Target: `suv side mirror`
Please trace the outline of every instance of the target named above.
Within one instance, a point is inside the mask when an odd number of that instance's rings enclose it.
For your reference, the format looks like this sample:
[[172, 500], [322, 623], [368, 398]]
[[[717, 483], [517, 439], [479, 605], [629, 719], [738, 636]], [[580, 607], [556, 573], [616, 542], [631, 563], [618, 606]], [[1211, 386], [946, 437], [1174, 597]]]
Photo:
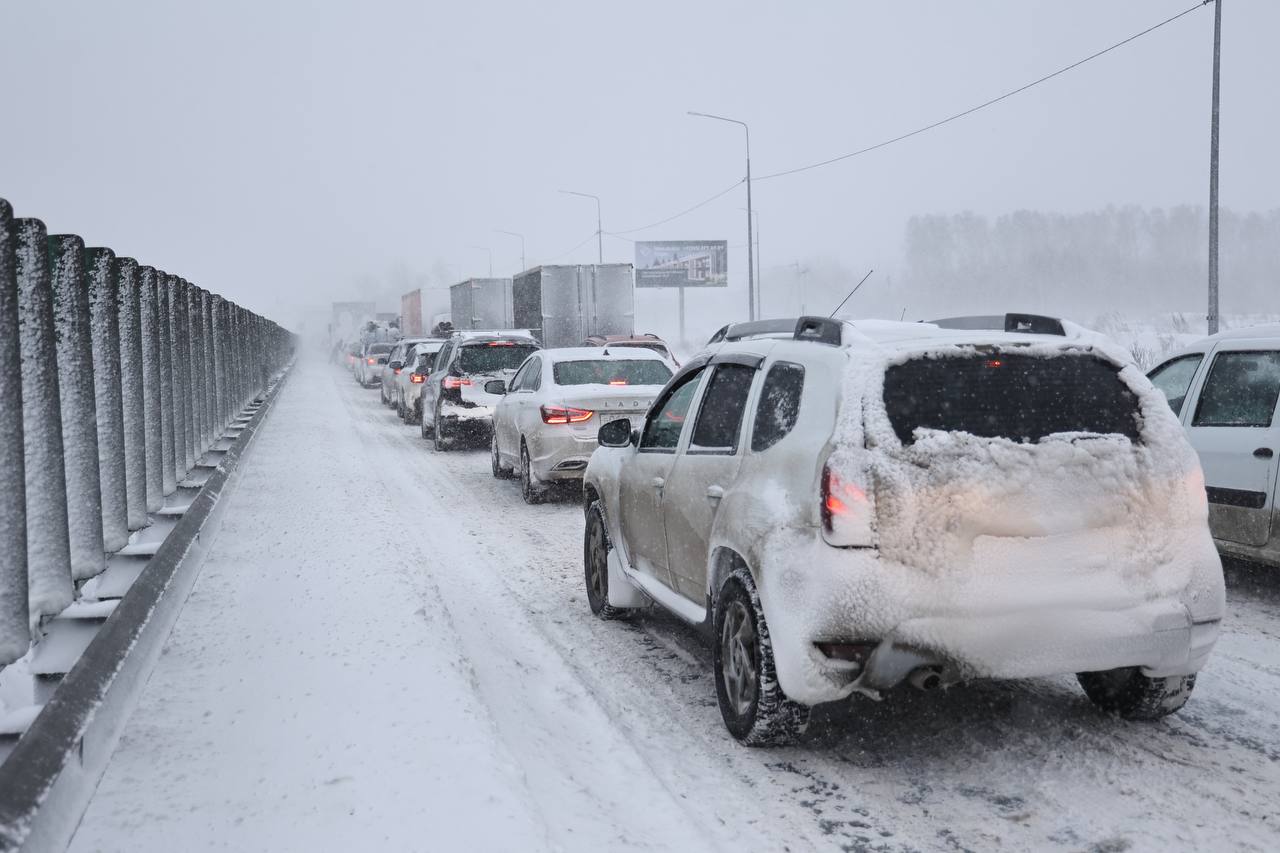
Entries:
[[400, 361], [393, 361], [388, 364], [388, 367], [394, 370], [398, 370], [403, 368], [404, 364]]
[[633, 437], [630, 422], [625, 418], [608, 422], [599, 428], [597, 437], [599, 445], [605, 447], [620, 448], [632, 445]]
[[500, 395], [505, 395], [507, 390], [505, 381], [496, 379], [485, 382], [484, 391], [489, 394]]
[[380, 365], [387, 365], [388, 360], [385, 356], [377, 358], [377, 363]]

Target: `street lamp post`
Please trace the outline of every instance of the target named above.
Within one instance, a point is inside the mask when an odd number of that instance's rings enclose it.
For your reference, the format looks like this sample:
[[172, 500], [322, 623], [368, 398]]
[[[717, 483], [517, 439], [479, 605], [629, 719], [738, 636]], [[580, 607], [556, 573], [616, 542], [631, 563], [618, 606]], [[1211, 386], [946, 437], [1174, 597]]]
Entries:
[[513, 232], [500, 229], [495, 229], [495, 233], [503, 234], [519, 238], [521, 243], [521, 270], [522, 272], [527, 269], [525, 253], [525, 236], [517, 232]]
[[493, 278], [492, 256], [492, 252], [489, 247], [485, 246], [472, 245], [470, 248], [478, 250], [484, 251], [488, 254], [489, 264], [489, 277]]
[[1219, 327], [1219, 137], [1220, 91], [1221, 19], [1221, 0], [1215, 2], [1215, 15], [1212, 84], [1210, 168], [1208, 287], [1207, 333], [1211, 335], [1217, 334]]
[[759, 213], [755, 209], [748, 212], [750, 212], [754, 218], [755, 231], [754, 238], [755, 268], [759, 270], [755, 295], [756, 296], [755, 303], [756, 314], [761, 317], [763, 316], [762, 305], [763, 301], [762, 297], [763, 285], [762, 279], [763, 275], [763, 268], [760, 262], [760, 226]]
[[749, 130], [747, 123], [739, 120], [716, 115], [693, 111], [689, 111], [688, 115], [723, 121], [740, 125], [744, 128], [746, 143], [747, 226], [748, 248], [748, 286], [749, 320], [756, 320], [756, 304], [754, 262], [752, 244], [754, 237], [754, 232], [752, 218], [752, 199]]
[[601, 202], [598, 196], [586, 193], [566, 190], [560, 190], [561, 193], [593, 199], [595, 201], [597, 209], [597, 230], [596, 234], [598, 239], [598, 263], [603, 265], [602, 238], [602, 231]]

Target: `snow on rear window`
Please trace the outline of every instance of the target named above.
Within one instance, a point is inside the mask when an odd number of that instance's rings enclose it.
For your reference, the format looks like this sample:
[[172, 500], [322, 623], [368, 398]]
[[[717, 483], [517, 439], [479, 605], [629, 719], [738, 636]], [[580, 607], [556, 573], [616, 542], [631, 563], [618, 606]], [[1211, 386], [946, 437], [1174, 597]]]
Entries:
[[481, 342], [462, 345], [458, 361], [461, 370], [467, 373], [490, 373], [518, 368], [528, 355], [536, 351], [538, 347], [530, 345], [509, 345], [504, 342], [493, 343]]
[[1068, 433], [1119, 434], [1137, 442], [1141, 423], [1137, 398], [1119, 377], [1117, 368], [1092, 355], [1063, 355], [1049, 358], [995, 351], [934, 358], [918, 358], [887, 368], [884, 378], [884, 402], [894, 431], [904, 444], [912, 444], [916, 429], [963, 432], [982, 437], [1004, 437], [1015, 441], [1034, 443], [1049, 435]]

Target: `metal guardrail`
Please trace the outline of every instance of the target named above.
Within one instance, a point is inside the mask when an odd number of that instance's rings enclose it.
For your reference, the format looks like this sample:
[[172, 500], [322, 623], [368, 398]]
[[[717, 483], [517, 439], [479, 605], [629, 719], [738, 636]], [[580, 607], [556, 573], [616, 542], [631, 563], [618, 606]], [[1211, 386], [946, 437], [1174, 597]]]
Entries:
[[102, 248], [86, 248], [80, 236], [48, 234], [40, 219], [14, 217], [8, 201], [0, 201], [0, 669], [24, 657], [42, 639], [44, 626], [76, 600], [83, 582], [105, 571], [108, 556], [126, 546], [130, 533], [149, 525], [148, 513], [157, 512], [246, 404], [266, 392], [268, 379], [290, 360], [295, 336], [276, 324], [180, 278]]

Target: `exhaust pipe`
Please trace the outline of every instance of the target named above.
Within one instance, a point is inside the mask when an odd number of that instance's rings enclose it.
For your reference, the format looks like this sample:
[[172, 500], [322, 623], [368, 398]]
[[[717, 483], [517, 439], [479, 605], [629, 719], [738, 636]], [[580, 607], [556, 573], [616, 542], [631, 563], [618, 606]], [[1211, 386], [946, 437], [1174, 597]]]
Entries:
[[941, 677], [938, 668], [934, 667], [921, 667], [911, 672], [908, 678], [909, 683], [917, 689], [924, 691], [931, 691], [941, 686]]

